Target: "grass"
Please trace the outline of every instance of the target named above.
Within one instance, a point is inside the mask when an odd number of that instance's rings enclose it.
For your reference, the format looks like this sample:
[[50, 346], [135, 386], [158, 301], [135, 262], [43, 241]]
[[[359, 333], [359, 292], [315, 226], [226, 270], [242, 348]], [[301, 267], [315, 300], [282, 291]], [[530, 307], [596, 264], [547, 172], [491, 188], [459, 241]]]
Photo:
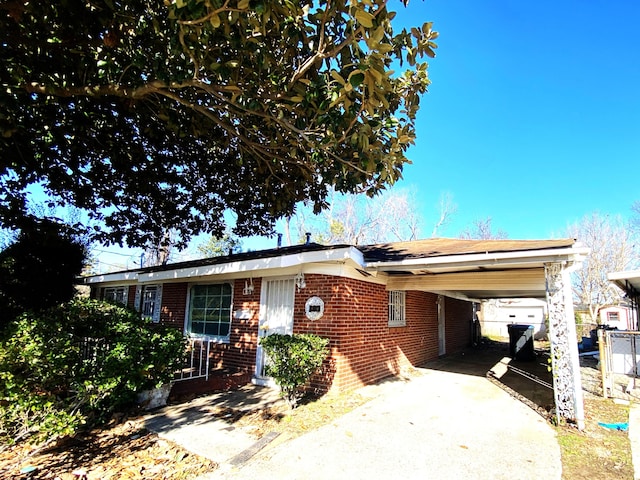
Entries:
[[610, 399], [587, 397], [585, 401], [585, 429], [581, 431], [569, 426], [558, 427], [558, 440], [561, 450], [563, 471], [562, 480], [575, 480], [587, 478], [626, 480], [634, 478], [634, 471], [632, 462], [630, 442], [627, 431], [612, 430], [598, 425], [598, 422], [609, 423], [621, 423], [628, 422], [629, 416], [629, 406], [615, 403]]
[[318, 428], [351, 411], [371, 399], [353, 391], [340, 394], [331, 394], [318, 399], [312, 398], [304, 399], [297, 408], [291, 410], [287, 406], [271, 407], [244, 415], [238, 419], [237, 425], [250, 427], [254, 435], [261, 436], [270, 432], [277, 432], [281, 434], [276, 444], [304, 434]]

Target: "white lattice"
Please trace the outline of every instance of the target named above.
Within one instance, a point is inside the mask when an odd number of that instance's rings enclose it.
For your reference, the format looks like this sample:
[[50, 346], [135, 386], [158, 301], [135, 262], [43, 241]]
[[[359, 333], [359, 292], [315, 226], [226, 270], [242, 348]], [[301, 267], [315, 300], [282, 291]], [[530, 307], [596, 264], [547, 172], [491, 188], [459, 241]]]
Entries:
[[580, 375], [574, 315], [568, 272], [561, 263], [545, 264], [546, 285], [549, 320], [549, 330], [556, 411], [558, 421], [563, 420], [575, 422], [581, 430], [584, 425], [584, 412], [582, 390]]

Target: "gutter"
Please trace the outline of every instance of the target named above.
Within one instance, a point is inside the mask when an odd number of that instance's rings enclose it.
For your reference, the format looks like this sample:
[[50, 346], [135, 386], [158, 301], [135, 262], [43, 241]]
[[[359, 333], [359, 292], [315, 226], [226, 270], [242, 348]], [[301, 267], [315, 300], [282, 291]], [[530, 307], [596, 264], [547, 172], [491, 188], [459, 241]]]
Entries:
[[376, 270], [394, 270], [400, 267], [409, 268], [423, 268], [443, 266], [481, 266], [489, 264], [496, 265], [507, 263], [530, 263], [567, 261], [582, 262], [591, 250], [586, 247], [535, 250], [523, 255], [523, 251], [491, 253], [448, 255], [447, 256], [415, 258], [397, 261], [379, 261], [366, 263], [366, 268]]
[[260, 258], [207, 265], [203, 265], [147, 272], [139, 270], [99, 275], [86, 277], [82, 280], [85, 285], [122, 282], [145, 283], [183, 279], [208, 277], [220, 275], [243, 274], [249, 276], [256, 272], [301, 266], [306, 264], [315, 263], [337, 262], [344, 263], [349, 260], [355, 263], [358, 268], [365, 269], [365, 264], [363, 254], [353, 246], [337, 249], [312, 251], [265, 258]]

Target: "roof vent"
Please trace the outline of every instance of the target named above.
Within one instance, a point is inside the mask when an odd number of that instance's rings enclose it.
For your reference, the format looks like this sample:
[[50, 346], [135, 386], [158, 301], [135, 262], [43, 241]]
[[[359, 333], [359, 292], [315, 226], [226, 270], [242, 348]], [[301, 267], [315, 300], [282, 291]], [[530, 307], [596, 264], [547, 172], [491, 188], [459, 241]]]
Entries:
[[282, 244], [282, 238], [283, 234], [282, 233], [278, 233], [277, 236], [277, 247], [278, 249], [281, 248]]
[[304, 234], [306, 235], [306, 240], [305, 244], [308, 245], [310, 244], [311, 234], [312, 233], [308, 232]]

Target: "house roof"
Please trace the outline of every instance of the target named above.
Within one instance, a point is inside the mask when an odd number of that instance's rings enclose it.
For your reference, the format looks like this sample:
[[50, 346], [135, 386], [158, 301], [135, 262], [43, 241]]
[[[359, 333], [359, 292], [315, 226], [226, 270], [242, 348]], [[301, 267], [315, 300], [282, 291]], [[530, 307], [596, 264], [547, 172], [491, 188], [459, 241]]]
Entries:
[[287, 270], [311, 263], [343, 263], [349, 259], [353, 260], [357, 266], [362, 264], [362, 254], [350, 246], [340, 245], [325, 246], [314, 243], [256, 251], [239, 253], [216, 257], [173, 263], [157, 266], [133, 269], [89, 276], [83, 278], [84, 284], [97, 284], [123, 282], [127, 283], [138, 283], [203, 278], [215, 275], [225, 275], [229, 278], [255, 276], [270, 272], [278, 272], [282, 275], [288, 274]]
[[341, 269], [344, 274], [346, 266], [361, 275], [386, 284], [388, 289], [430, 291], [475, 298], [545, 297], [544, 265], [548, 263], [580, 261], [589, 250], [575, 246], [575, 239], [543, 240], [474, 240], [435, 238], [423, 240], [360, 246], [340, 245], [325, 246], [313, 243], [223, 256], [87, 277], [84, 283], [91, 284], [120, 281], [145, 282], [203, 278], [215, 275], [240, 276], [285, 273], [313, 266], [315, 271], [330, 272], [330, 268]]
[[250, 260], [271, 258], [283, 256], [300, 254], [308, 252], [325, 251], [332, 251], [349, 247], [344, 245], [334, 245], [326, 246], [315, 243], [304, 244], [284, 247], [238, 253], [223, 256], [200, 259], [174, 263], [159, 266], [147, 267], [138, 270], [142, 273], [157, 272], [177, 269], [220, 264]]

